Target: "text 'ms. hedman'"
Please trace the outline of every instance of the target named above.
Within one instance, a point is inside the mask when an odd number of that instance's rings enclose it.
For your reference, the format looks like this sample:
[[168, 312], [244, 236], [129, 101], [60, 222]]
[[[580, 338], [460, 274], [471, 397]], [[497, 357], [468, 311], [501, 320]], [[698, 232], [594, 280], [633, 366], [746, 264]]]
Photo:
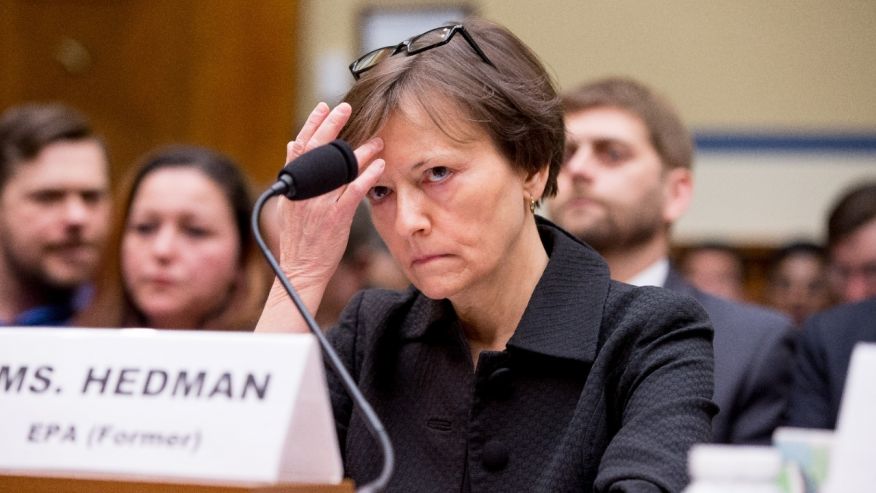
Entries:
[[[102, 367], [90, 366], [84, 372], [75, 391], [84, 396], [159, 397], [178, 399], [219, 399], [236, 401], [251, 400], [263, 400], [267, 397], [271, 380], [271, 373], [216, 371], [200, 369], [180, 369], [125, 367]], [[0, 392], [7, 394], [60, 394], [68, 391], [55, 383], [55, 368], [50, 365], [0, 365]]]

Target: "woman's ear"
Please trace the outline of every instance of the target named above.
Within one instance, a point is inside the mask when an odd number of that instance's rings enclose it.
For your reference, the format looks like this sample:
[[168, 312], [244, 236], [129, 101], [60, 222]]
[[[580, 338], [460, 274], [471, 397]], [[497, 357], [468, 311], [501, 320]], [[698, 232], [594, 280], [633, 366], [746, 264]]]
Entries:
[[524, 194], [526, 199], [530, 199], [541, 200], [543, 196], [549, 174], [549, 165], [544, 165], [537, 170], [537, 171], [526, 173], [523, 185]]

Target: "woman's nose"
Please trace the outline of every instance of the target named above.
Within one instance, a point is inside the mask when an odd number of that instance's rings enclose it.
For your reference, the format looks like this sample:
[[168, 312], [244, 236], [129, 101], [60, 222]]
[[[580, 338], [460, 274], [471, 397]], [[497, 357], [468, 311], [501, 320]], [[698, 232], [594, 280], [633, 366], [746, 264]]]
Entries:
[[176, 252], [178, 235], [174, 228], [170, 226], [162, 226], [153, 237], [151, 244], [151, 252], [156, 256], [162, 258], [167, 258], [173, 255]]
[[403, 237], [409, 237], [418, 234], [428, 233], [430, 222], [425, 210], [423, 198], [420, 193], [412, 192], [397, 192], [395, 225], [397, 234]]

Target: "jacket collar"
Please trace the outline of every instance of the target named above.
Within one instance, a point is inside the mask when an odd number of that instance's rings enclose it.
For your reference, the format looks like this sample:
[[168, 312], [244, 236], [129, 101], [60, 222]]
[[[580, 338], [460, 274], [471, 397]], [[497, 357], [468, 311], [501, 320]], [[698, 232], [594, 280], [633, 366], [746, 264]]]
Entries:
[[[549, 261], [514, 334], [506, 345], [511, 348], [590, 364], [595, 359], [604, 305], [610, 284], [608, 266], [595, 251], [549, 221], [537, 216], [539, 234], [549, 256]], [[447, 322], [458, 328], [452, 306], [448, 300], [431, 300], [418, 293], [402, 329], [403, 336], [408, 339], [421, 338], [433, 328], [443, 327], [446, 332]]]

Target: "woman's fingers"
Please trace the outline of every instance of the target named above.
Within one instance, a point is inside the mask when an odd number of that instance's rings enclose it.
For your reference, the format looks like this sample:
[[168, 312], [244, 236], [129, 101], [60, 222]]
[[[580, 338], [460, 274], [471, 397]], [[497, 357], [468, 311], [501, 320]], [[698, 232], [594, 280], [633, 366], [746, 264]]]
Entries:
[[303, 154], [303, 147], [296, 141], [289, 141], [286, 146], [286, 156], [285, 163], [287, 164]]
[[330, 111], [329, 105], [321, 101], [312, 111], [305, 123], [294, 140], [287, 144], [287, 154], [286, 163], [298, 157], [309, 149], [308, 144], [317, 130], [326, 118]]
[[356, 179], [347, 186], [343, 194], [339, 197], [337, 202], [339, 207], [355, 210], [368, 191], [375, 185], [385, 169], [385, 161], [382, 159], [376, 159], [369, 164], [360, 174]]
[[354, 151], [358, 164], [359, 172], [362, 172], [383, 148], [383, 140], [378, 137], [371, 139], [360, 146]]
[[[358, 176], [353, 183], [359, 180], [366, 169], [371, 169], [376, 162], [375, 158], [383, 150], [383, 140], [380, 138], [373, 138], [354, 150], [358, 165]], [[368, 185], [362, 190], [354, 188], [352, 194], [352, 198], [344, 200], [344, 197], [351, 195], [350, 188], [352, 184], [345, 185], [335, 200], [340, 205], [346, 204], [348, 200], [354, 201], [357, 206], [366, 193], [375, 184], [371, 180]], [[383, 160], [379, 160], [381, 171], [385, 164]], [[373, 179], [376, 180], [380, 173]]]
[[320, 102], [310, 114], [307, 120], [295, 139], [286, 144], [286, 164], [315, 148], [327, 144], [335, 139], [349, 119], [352, 110], [349, 104], [343, 103], [330, 110], [327, 104]]
[[341, 103], [333, 109], [332, 109], [313, 133], [306, 146], [306, 150], [310, 150], [317, 147], [328, 143], [336, 139], [341, 130], [349, 119], [352, 112], [351, 106], [347, 103]]
[[[311, 113], [295, 140], [287, 143], [287, 163], [299, 157], [303, 154], [315, 148], [328, 143], [335, 139], [349, 119], [352, 112], [350, 105], [346, 103], [342, 103], [330, 110], [325, 103], [319, 103]], [[384, 160], [374, 160], [383, 148], [383, 141], [379, 138], [374, 138], [359, 146], [354, 152], [357, 160], [360, 176], [349, 185], [342, 188], [339, 194], [331, 201], [342, 207], [349, 206], [355, 207], [362, 200], [369, 189], [373, 187], [382, 172], [385, 165]]]
[[309, 141], [317, 129], [328, 114], [330, 110], [329, 106], [323, 102], [319, 102], [315, 108], [311, 112], [307, 120], [297, 136], [296, 140], [305, 142]]

